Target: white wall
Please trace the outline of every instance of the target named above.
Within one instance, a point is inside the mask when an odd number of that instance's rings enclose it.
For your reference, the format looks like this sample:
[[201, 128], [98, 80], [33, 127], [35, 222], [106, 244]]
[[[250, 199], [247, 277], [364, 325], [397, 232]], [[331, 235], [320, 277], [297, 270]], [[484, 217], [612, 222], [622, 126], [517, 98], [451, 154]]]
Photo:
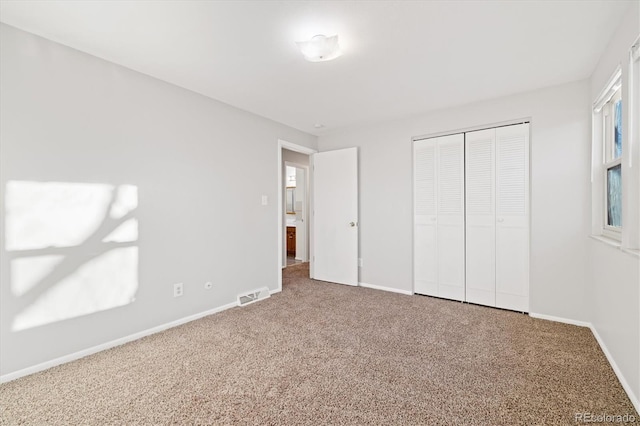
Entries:
[[[640, 258], [597, 240], [589, 240], [588, 276], [592, 290], [591, 300], [592, 324], [628, 385], [628, 390], [634, 395], [636, 407], [640, 410], [638, 401], [640, 397]], [[590, 102], [595, 100], [618, 65], [622, 67], [623, 97], [623, 138], [627, 147], [629, 115], [627, 89], [629, 81], [628, 70], [628, 50], [640, 33], [640, 2], [634, 2], [600, 60], [590, 79]], [[623, 194], [623, 226], [638, 224], [639, 219], [637, 210], [633, 211], [629, 203], [629, 197], [639, 196], [628, 191]], [[638, 145], [635, 146], [634, 171], [629, 168], [627, 158], [628, 152], [623, 152], [623, 179], [631, 178], [638, 182]], [[632, 237], [627, 240], [638, 241], [638, 235]], [[623, 190], [631, 187], [623, 183]], [[638, 121], [638, 111], [634, 118]]]
[[[12, 288], [11, 253], [6, 251], [3, 231], [0, 285], [0, 374], [6, 374], [112, 340], [233, 302], [238, 293], [265, 285], [277, 289], [277, 205], [278, 193], [277, 140], [281, 139], [315, 148], [315, 137], [231, 107], [208, 98], [4, 25], [1, 26], [0, 184], [4, 203], [8, 181], [93, 183], [138, 186], [138, 206], [133, 213], [138, 222], [137, 288], [134, 301], [119, 307], [13, 332], [14, 317], [30, 306], [29, 297], [18, 297]], [[76, 259], [63, 272], [69, 278], [93, 255], [82, 245], [71, 248]], [[172, 283], [184, 282], [184, 297], [172, 298]], [[67, 253], [53, 247], [37, 253]], [[261, 206], [261, 195], [269, 196], [269, 206]], [[213, 290], [204, 290], [206, 280], [214, 283]], [[73, 303], [74, 293], [61, 302]], [[54, 288], [58, 283], [55, 279], [47, 285]], [[87, 284], [98, 276], [89, 274]], [[2, 225], [6, 215], [2, 207]]]
[[531, 118], [531, 186], [532, 190], [530, 312], [584, 321], [588, 320], [587, 303], [585, 288], [588, 277], [585, 268], [587, 257], [587, 236], [589, 232], [589, 199], [590, 117], [588, 81], [583, 81], [436, 112], [403, 120], [344, 130], [319, 137], [318, 145], [320, 152], [352, 146], [359, 146], [360, 256], [364, 259], [359, 281], [369, 284], [406, 290], [412, 290], [412, 137], [457, 130], [522, 118]]
[[591, 323], [628, 385], [626, 390], [635, 397], [635, 403], [637, 408], [640, 394], [640, 316], [639, 312], [640, 284], [640, 258], [599, 241], [591, 240], [588, 245], [589, 251], [589, 263], [588, 270], [592, 288], [592, 312]]

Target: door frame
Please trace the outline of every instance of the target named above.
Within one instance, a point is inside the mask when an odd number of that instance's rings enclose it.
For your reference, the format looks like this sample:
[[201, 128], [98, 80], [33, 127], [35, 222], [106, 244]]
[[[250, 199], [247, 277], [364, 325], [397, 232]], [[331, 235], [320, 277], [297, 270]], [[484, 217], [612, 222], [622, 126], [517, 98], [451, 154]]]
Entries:
[[[283, 201], [284, 197], [283, 190], [283, 178], [282, 174], [283, 162], [282, 149], [286, 149], [292, 151], [302, 153], [310, 156], [318, 151], [315, 149], [293, 143], [278, 138], [277, 149], [277, 186], [278, 184], [277, 216], [277, 289], [270, 293], [276, 293], [282, 291], [282, 273], [284, 241], [283, 235], [284, 227], [284, 216]], [[313, 245], [313, 228], [312, 223], [313, 217], [310, 206], [308, 214], [308, 227], [309, 231], [308, 238], [308, 242], [310, 249]], [[309, 190], [306, 194], [311, 202], [313, 173], [313, 167], [309, 167], [307, 176]], [[311, 269], [313, 266], [313, 258], [309, 252], [307, 254], [310, 260]], [[312, 164], [310, 157], [310, 165]]]

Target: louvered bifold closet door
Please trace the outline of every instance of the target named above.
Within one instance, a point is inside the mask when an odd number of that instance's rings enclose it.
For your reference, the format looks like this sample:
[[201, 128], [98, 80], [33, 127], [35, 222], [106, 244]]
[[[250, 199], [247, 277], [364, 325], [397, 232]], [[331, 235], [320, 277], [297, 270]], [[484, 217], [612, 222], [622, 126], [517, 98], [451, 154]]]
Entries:
[[437, 234], [438, 296], [455, 300], [464, 300], [465, 283], [465, 250], [464, 203], [464, 134], [456, 134], [438, 138], [437, 159]]
[[496, 128], [465, 133], [465, 152], [466, 208], [466, 301], [494, 307], [496, 302], [495, 268], [496, 264], [495, 251], [496, 225], [495, 218], [495, 142]]
[[529, 145], [529, 123], [507, 126], [496, 129], [496, 288], [496, 307], [525, 312], [529, 312]]
[[437, 201], [436, 197], [437, 183], [436, 167], [437, 139], [415, 140], [414, 145], [414, 285], [414, 293], [437, 296], [438, 292], [437, 287]]
[[458, 134], [437, 138], [427, 139], [414, 142], [414, 275], [414, 293], [459, 300], [464, 300], [464, 134]]

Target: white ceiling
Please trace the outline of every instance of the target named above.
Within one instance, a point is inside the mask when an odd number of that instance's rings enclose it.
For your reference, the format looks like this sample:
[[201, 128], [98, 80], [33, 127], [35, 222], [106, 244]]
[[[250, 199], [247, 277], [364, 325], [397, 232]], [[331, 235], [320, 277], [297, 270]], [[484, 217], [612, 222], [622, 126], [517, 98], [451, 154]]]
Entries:
[[[339, 128], [395, 118], [588, 78], [631, 1], [322, 1], [51, 1], [0, 1], [0, 21], [307, 132], [317, 135]], [[344, 56], [330, 62], [312, 63], [304, 61], [294, 42], [319, 34], [332, 35], [338, 33]], [[325, 124], [324, 129], [314, 129], [315, 122]]]

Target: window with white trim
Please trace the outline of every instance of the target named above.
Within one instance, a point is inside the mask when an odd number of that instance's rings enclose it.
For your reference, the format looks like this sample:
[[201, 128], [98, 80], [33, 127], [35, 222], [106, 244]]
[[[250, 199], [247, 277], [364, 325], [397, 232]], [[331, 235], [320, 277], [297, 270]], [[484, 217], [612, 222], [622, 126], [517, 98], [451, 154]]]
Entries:
[[624, 61], [621, 57], [621, 64], [611, 76], [593, 105], [592, 127], [593, 131], [592, 160], [592, 234], [610, 239], [609, 243], [629, 253], [640, 256], [640, 35], [628, 51], [628, 68], [622, 65]]
[[594, 200], [602, 207], [600, 228], [602, 235], [621, 240], [621, 235], [623, 223], [622, 200], [623, 196], [623, 177], [622, 168], [623, 146], [623, 114], [622, 91], [622, 73], [619, 67], [609, 81], [594, 105], [594, 130], [600, 134], [594, 134], [594, 143], [598, 149], [599, 159], [594, 159], [598, 164], [594, 164], [596, 173], [595, 179], [600, 179], [602, 183], [602, 189], [600, 198], [601, 202]]
[[621, 84], [617, 83], [611, 98], [606, 102], [602, 109], [603, 147], [604, 147], [603, 158], [604, 198], [604, 229], [609, 232], [621, 233], [622, 223], [622, 135], [623, 130], [622, 125], [622, 109]]

